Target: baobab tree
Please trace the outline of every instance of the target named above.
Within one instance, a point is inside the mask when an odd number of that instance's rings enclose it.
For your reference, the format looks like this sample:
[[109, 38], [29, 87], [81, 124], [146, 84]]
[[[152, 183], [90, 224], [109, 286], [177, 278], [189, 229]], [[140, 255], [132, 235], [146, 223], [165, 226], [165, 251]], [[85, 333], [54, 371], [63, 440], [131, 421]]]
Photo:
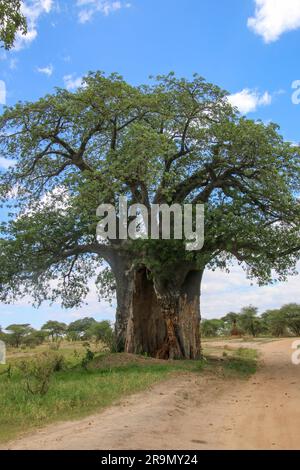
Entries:
[[[61, 299], [63, 307], [79, 306], [89, 291], [89, 280], [95, 278], [101, 294], [106, 295], [115, 289], [117, 302], [116, 321], [116, 336], [119, 349], [135, 353], [144, 352], [162, 358], [196, 358], [200, 356], [199, 307], [201, 281], [205, 269], [228, 268], [234, 259], [244, 266], [249, 277], [255, 278], [261, 283], [267, 283], [276, 277], [281, 280], [294, 270], [300, 251], [299, 228], [299, 206], [296, 196], [299, 189], [299, 148], [283, 141], [275, 124], [266, 124], [243, 118], [229, 104], [225, 92], [196, 75], [190, 80], [177, 78], [174, 74], [158, 77], [152, 86], [133, 87], [116, 74], [107, 76], [99, 72], [87, 75], [82, 86], [74, 93], [61, 89], [33, 103], [20, 103], [5, 110], [0, 120], [2, 157], [16, 161], [14, 165], [1, 174], [1, 196], [6, 203], [13, 197], [13, 208], [8, 222], [2, 225], [0, 244], [0, 274], [1, 300], [7, 302], [28, 293], [37, 302]], [[117, 207], [120, 196], [126, 196], [129, 204], [140, 203], [150, 209], [152, 204], [205, 204], [205, 241], [202, 250], [186, 251], [184, 240], [111, 240], [103, 242], [96, 237], [97, 216], [96, 210], [100, 203], [110, 203]]]

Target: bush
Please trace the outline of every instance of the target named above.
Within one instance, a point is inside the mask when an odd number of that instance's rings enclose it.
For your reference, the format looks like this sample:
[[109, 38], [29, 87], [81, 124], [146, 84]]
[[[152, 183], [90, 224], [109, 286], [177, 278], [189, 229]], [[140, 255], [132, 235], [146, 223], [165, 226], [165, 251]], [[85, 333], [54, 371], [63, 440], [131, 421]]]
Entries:
[[86, 353], [83, 359], [82, 360], [82, 367], [85, 369], [87, 369], [89, 363], [94, 359], [95, 355], [95, 353], [88, 348], [87, 347]]
[[7, 378], [11, 379], [12, 377], [12, 368], [11, 364], [8, 364], [8, 368], [5, 370], [1, 372], [0, 371], [0, 376], [5, 376], [6, 374]]
[[32, 333], [25, 338], [24, 337], [23, 344], [27, 347], [32, 348], [32, 349], [44, 343], [46, 336], [45, 332], [41, 331], [33, 331]]
[[48, 392], [53, 374], [63, 368], [64, 360], [63, 356], [58, 354], [54, 354], [49, 351], [41, 353], [32, 359], [21, 361], [18, 366], [25, 383], [26, 390], [33, 395], [44, 395]]
[[109, 351], [113, 352], [115, 348], [115, 337], [113, 329], [109, 321], [102, 321], [100, 322], [96, 322], [92, 325], [90, 327], [88, 331], [87, 329], [87, 335], [91, 338], [93, 338], [98, 342], [102, 343]]
[[61, 343], [60, 341], [56, 341], [58, 342], [54, 342], [49, 345], [50, 350], [55, 351], [59, 350]]
[[222, 320], [218, 319], [210, 319], [212, 320], [203, 319], [201, 325], [201, 334], [205, 337], [215, 337], [221, 334], [224, 328], [224, 323]]

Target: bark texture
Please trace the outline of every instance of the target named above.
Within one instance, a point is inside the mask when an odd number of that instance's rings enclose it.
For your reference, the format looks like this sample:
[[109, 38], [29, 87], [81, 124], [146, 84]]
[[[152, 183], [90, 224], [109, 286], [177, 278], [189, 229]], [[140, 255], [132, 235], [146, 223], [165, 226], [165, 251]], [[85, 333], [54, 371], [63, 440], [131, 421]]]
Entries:
[[174, 288], [167, 285], [157, 287], [144, 268], [131, 272], [120, 274], [117, 290], [118, 307], [117, 312], [116, 331], [119, 344], [124, 346], [124, 351], [137, 354], [145, 353], [151, 356], [166, 359], [195, 359], [201, 357], [200, 328], [200, 286], [202, 275], [202, 271], [191, 271], [186, 274], [182, 283]]

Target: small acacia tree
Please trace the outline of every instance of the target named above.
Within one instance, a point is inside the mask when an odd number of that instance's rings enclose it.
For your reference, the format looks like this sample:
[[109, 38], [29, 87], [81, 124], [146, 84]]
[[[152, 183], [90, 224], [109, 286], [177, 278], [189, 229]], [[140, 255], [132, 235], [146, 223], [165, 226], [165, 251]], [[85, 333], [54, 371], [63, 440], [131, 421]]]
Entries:
[[286, 323], [286, 325], [290, 332], [296, 336], [300, 337], [300, 305], [295, 303], [291, 303], [285, 305], [281, 307], [280, 311], [284, 316]]
[[[87, 76], [82, 87], [75, 92], [60, 90], [33, 103], [20, 103], [4, 112], [0, 121], [0, 138], [1, 156], [14, 159], [16, 164], [1, 175], [1, 194], [5, 202], [15, 194], [15, 207], [10, 221], [2, 226], [2, 237], [0, 241], [0, 274], [1, 300], [8, 302], [25, 293], [31, 293], [37, 302], [62, 298], [63, 306], [72, 307], [80, 304], [88, 292], [88, 280], [96, 275], [100, 293], [117, 292], [116, 332], [118, 348], [131, 352], [143, 352], [163, 358], [197, 358], [200, 353], [199, 321], [200, 283], [205, 269], [227, 268], [234, 258], [245, 266], [248, 274], [263, 283], [271, 281], [274, 274], [281, 280], [294, 269], [299, 255], [299, 206], [296, 195], [299, 190], [299, 148], [284, 142], [276, 125], [253, 121], [242, 117], [229, 105], [224, 91], [196, 76], [191, 80], [179, 79], [172, 74], [157, 79], [153, 86], [132, 87], [117, 75], [106, 76], [97, 72]], [[127, 196], [129, 203], [142, 203], [150, 209], [151, 203], [205, 203], [205, 242], [202, 251], [187, 252], [183, 240], [112, 240], [104, 244], [96, 238], [97, 217], [94, 212], [100, 203], [118, 204], [120, 195]], [[109, 267], [99, 272], [103, 260]]]
[[51, 336], [52, 340], [57, 339], [66, 333], [67, 327], [66, 323], [50, 320], [49, 319], [41, 328], [41, 330], [48, 333]]
[[68, 329], [68, 334], [75, 339], [87, 339], [88, 334], [87, 334], [91, 327], [98, 323], [96, 321], [94, 318], [88, 317], [86, 317], [82, 319], [79, 319], [69, 324]]
[[87, 330], [86, 334], [88, 338], [93, 338], [97, 341], [95, 342], [100, 342], [111, 349], [113, 349], [114, 343], [114, 337], [113, 330], [109, 321], [105, 320], [104, 321], [96, 322], [90, 326], [91, 327]]
[[244, 332], [248, 334], [250, 334], [254, 337], [255, 337], [260, 333], [263, 331], [264, 327], [263, 323], [259, 317], [257, 315], [259, 310], [255, 307], [250, 305], [250, 306], [242, 308], [238, 318], [238, 323], [241, 327]]
[[286, 318], [282, 309], [271, 309], [273, 310], [268, 310], [263, 313], [261, 317], [263, 322], [266, 326], [268, 332], [273, 336], [279, 337], [282, 336], [286, 335], [287, 331], [287, 323]]
[[9, 333], [6, 337], [8, 343], [17, 348], [19, 348], [26, 338], [28, 338], [33, 331], [34, 331], [32, 327], [28, 324], [13, 324], [6, 327], [6, 329]]
[[221, 333], [224, 328], [224, 323], [222, 319], [202, 319], [201, 328], [201, 332], [204, 337], [213, 337], [217, 336]]
[[227, 313], [222, 319], [227, 330], [232, 336], [237, 336], [241, 333], [237, 326], [239, 315], [238, 313], [232, 312]]

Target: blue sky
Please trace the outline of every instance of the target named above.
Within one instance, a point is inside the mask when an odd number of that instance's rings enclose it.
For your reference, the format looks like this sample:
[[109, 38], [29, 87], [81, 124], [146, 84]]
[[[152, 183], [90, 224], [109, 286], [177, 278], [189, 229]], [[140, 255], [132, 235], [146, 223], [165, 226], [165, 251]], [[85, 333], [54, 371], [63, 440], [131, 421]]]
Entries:
[[[278, 123], [285, 138], [294, 142], [300, 142], [300, 99], [296, 89], [292, 89], [292, 84], [300, 79], [299, 60], [300, 26], [300, 0], [119, 0], [26, 0], [24, 8], [29, 24], [29, 32], [27, 38], [18, 38], [15, 49], [9, 52], [0, 51], [0, 102], [11, 106], [19, 100], [34, 100], [58, 87], [66, 87], [73, 91], [80, 84], [82, 76], [90, 70], [117, 71], [133, 84], [147, 82], [149, 76], [174, 71], [179, 75], [190, 76], [196, 72], [227, 90], [231, 95], [232, 103], [250, 117]], [[240, 268], [235, 266], [230, 275], [221, 272], [207, 273], [204, 280], [202, 310], [204, 317], [218, 316], [251, 303], [262, 309], [279, 306], [288, 301], [299, 302], [299, 277], [291, 278], [287, 284], [261, 288], [249, 284]], [[44, 305], [38, 311], [32, 308], [25, 299], [13, 306], [0, 305], [0, 324], [5, 325], [14, 322], [30, 322], [37, 327], [50, 318], [57, 318], [63, 321], [71, 321], [79, 316], [92, 315], [98, 319], [105, 318], [113, 320], [114, 309], [103, 303], [99, 304], [92, 290], [85, 308], [68, 311], [63, 310], [57, 305], [52, 306]], [[0, 169], [8, 165], [0, 155]], [[293, 85], [300, 88], [300, 82]]]

